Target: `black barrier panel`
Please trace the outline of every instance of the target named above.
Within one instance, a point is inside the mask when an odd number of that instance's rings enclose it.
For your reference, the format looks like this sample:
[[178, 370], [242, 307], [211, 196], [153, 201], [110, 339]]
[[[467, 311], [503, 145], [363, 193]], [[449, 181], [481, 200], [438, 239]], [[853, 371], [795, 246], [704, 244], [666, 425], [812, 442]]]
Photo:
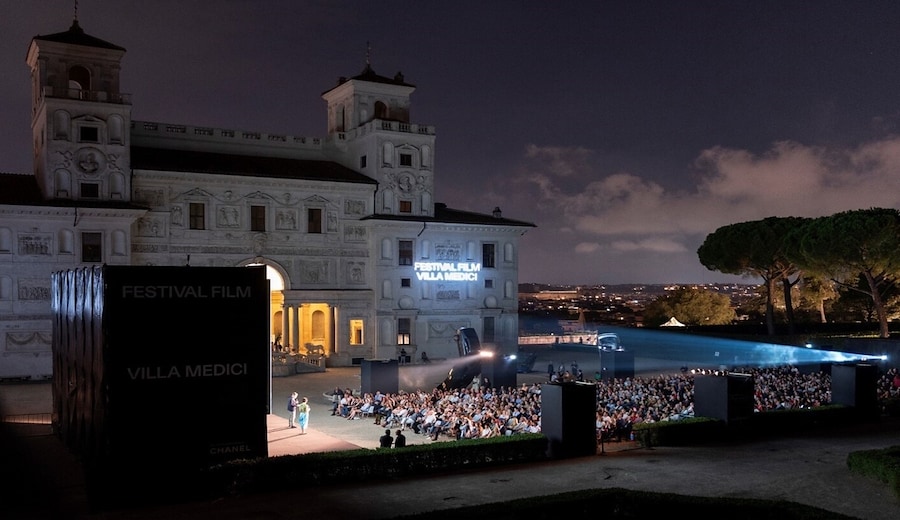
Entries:
[[364, 359], [361, 363], [361, 386], [360, 390], [363, 394], [368, 393], [374, 394], [378, 391], [385, 393], [397, 393], [399, 390], [399, 365], [397, 360], [382, 360]]
[[481, 374], [483, 378], [487, 378], [491, 387], [496, 388], [505, 387], [514, 389], [517, 385], [518, 361], [507, 356], [496, 354], [488, 358], [482, 358], [481, 365]]
[[600, 351], [601, 378], [607, 380], [612, 378], [619, 379], [633, 378], [635, 374], [634, 365], [634, 355], [633, 351], [617, 350], [611, 351]]
[[541, 392], [541, 430], [548, 440], [548, 456], [552, 458], [560, 458], [596, 455], [597, 448], [596, 421], [597, 393], [595, 383], [567, 382], [543, 384]]
[[836, 364], [832, 366], [832, 403], [853, 407], [864, 413], [871, 414], [877, 414], [878, 410], [877, 387], [878, 370], [876, 365], [864, 363], [850, 365]]
[[699, 375], [694, 378], [694, 411], [696, 417], [705, 417], [729, 421], [748, 418], [753, 415], [754, 403], [754, 379], [751, 375], [743, 374], [728, 374], [726, 375]]
[[190, 484], [190, 476], [212, 464], [229, 460], [267, 456], [266, 423], [270, 358], [268, 328], [269, 289], [264, 267], [233, 268], [106, 266], [54, 273], [52, 289], [54, 334], [54, 421], [65, 444], [83, 457], [94, 489], [110, 494], [152, 495], [158, 490]]

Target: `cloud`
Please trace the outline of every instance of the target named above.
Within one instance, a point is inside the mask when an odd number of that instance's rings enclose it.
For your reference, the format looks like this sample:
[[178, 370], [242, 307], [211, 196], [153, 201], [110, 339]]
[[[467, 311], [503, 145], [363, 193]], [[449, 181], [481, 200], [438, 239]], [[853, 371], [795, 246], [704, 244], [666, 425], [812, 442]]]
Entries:
[[[626, 172], [603, 173], [591, 170], [587, 150], [575, 148], [569, 153], [562, 147], [539, 148], [532, 144], [525, 155], [525, 175], [518, 177], [532, 186], [531, 192], [543, 219], [565, 222], [579, 233], [601, 237], [685, 235], [707, 234], [724, 225], [774, 216], [820, 216], [851, 209], [900, 206], [900, 138], [894, 137], [869, 143], [851, 149], [833, 149], [790, 142], [775, 143], [766, 153], [757, 154], [744, 150], [715, 147], [701, 151], [694, 163], [694, 181], [673, 190], [664, 188], [661, 183]], [[682, 241], [674, 238], [669, 240], [669, 250], [678, 250], [671, 246]], [[635, 239], [626, 239], [624, 243], [641, 243]]]
[[666, 237], [655, 237], [638, 240], [617, 240], [610, 243], [611, 248], [616, 251], [629, 252], [641, 251], [654, 253], [680, 253], [688, 251], [684, 244]]

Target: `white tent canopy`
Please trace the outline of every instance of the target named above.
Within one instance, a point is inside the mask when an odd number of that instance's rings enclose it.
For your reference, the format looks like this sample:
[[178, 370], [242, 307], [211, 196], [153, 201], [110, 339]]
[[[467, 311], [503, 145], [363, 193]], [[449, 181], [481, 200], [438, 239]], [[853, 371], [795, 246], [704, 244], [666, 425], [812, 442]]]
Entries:
[[677, 320], [675, 317], [671, 317], [668, 321], [662, 324], [661, 327], [685, 327], [686, 325]]

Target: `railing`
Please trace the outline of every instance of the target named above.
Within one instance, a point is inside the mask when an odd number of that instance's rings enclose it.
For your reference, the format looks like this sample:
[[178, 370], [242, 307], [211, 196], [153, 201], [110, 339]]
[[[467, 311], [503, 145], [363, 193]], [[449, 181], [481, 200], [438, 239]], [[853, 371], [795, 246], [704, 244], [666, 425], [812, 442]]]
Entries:
[[298, 147], [316, 150], [321, 148], [322, 140], [318, 138], [309, 138], [302, 136], [294, 136], [235, 130], [162, 123], [146, 121], [132, 121], [131, 126], [134, 134], [141, 136], [153, 136], [170, 137], [181, 136], [204, 139], [209, 138], [210, 142], [243, 141], [256, 143], [263, 141], [277, 147]]
[[0, 422], [11, 424], [44, 424], [48, 425], [51, 424], [51, 413], [35, 413], [33, 414], [26, 414], [6, 415], [2, 416], [2, 420]]
[[44, 86], [41, 91], [43, 97], [76, 99], [86, 101], [90, 101], [131, 105], [131, 95], [127, 94], [103, 91], [99, 91], [67, 88], [55, 88], [51, 86]]

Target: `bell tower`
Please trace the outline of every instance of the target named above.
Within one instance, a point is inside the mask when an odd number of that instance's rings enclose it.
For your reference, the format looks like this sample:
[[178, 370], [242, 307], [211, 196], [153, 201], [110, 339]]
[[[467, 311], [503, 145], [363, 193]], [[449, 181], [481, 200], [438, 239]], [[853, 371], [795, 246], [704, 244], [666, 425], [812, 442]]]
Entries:
[[131, 106], [129, 97], [121, 93], [119, 81], [121, 64], [126, 49], [84, 33], [76, 18], [66, 32], [35, 36], [29, 46], [26, 61], [31, 70], [32, 92], [32, 120], [34, 172], [44, 198], [102, 202], [126, 202], [130, 200], [130, 144]]
[[328, 144], [341, 152], [335, 155], [343, 158], [343, 164], [378, 181], [378, 190], [375, 196], [374, 214], [412, 216], [434, 216], [434, 127], [410, 123], [410, 96], [415, 90], [415, 86], [405, 82], [404, 76], [399, 72], [391, 78], [376, 74], [367, 58], [366, 66], [359, 75], [349, 78], [339, 78], [338, 85], [322, 94], [328, 109]]

